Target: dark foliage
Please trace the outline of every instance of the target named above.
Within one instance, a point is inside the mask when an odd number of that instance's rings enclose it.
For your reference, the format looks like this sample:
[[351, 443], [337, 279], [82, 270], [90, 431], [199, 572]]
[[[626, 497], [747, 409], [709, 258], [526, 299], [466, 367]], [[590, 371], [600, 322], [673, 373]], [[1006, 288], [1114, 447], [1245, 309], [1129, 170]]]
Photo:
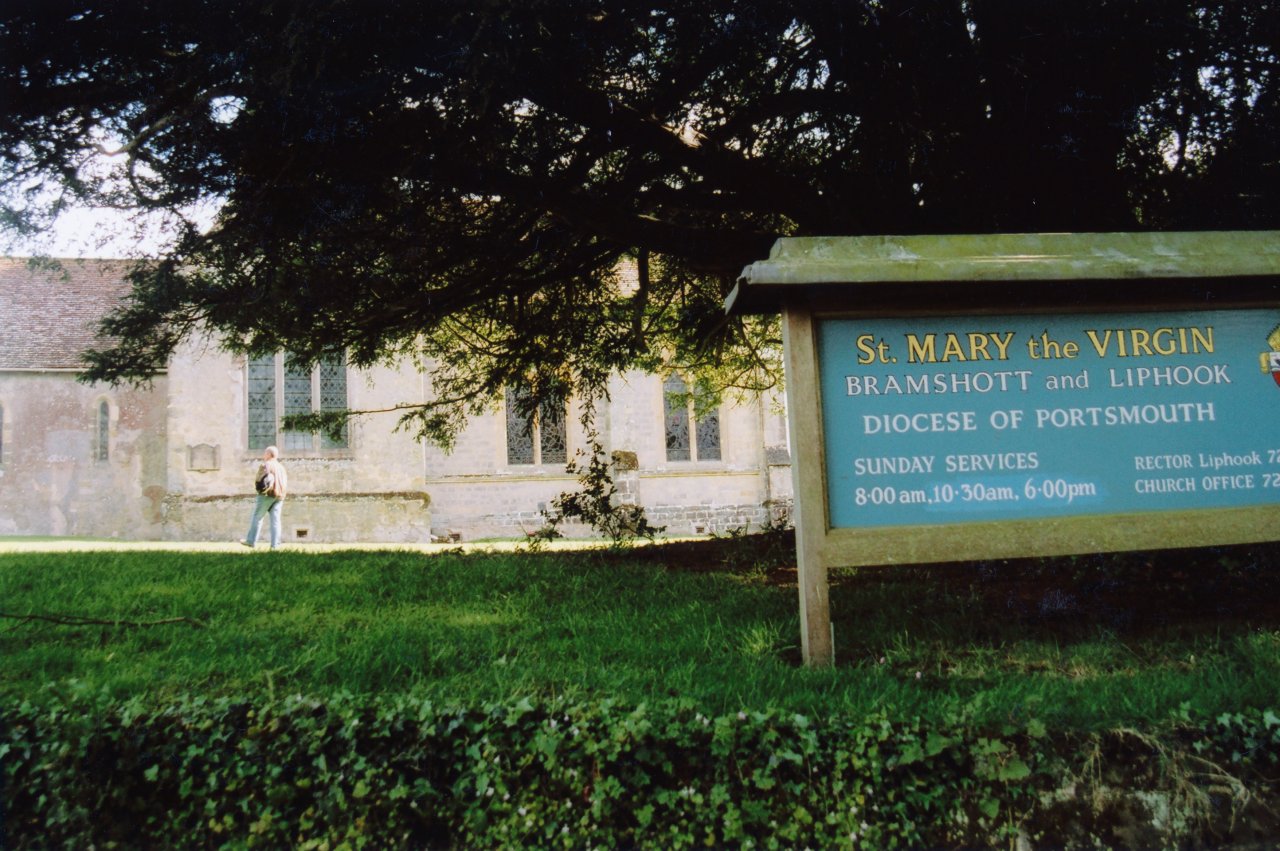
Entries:
[[1048, 729], [1037, 721], [990, 730], [955, 721], [836, 716], [823, 718], [754, 710], [711, 717], [678, 700], [649, 705], [526, 699], [481, 707], [442, 707], [406, 698], [273, 700], [259, 695], [237, 700], [190, 698], [159, 708], [79, 698], [0, 706], [0, 786], [8, 806], [8, 839], [14, 849], [57, 847], [544, 848], [608, 847], [682, 849], [705, 847], [940, 848], [1264, 848], [1276, 833], [1275, 747], [1280, 743], [1280, 720], [1271, 709], [1182, 722], [1158, 731], [1122, 730], [1104, 734]]
[[[288, 349], [310, 359], [342, 347], [356, 365], [402, 356], [430, 358], [440, 406], [403, 412], [428, 434], [448, 440], [467, 402], [486, 399], [506, 383], [528, 384], [536, 398], [602, 392], [608, 371], [625, 366], [721, 366], [720, 383], [756, 386], [771, 380], [761, 352], [773, 328], [719, 318], [721, 298], [738, 273], [780, 235], [1273, 227], [1280, 221], [1280, 4], [1229, 0], [884, 2], [707, 0], [637, 4], [616, 0], [378, 3], [307, 0], [81, 3], [58, 0], [9, 0], [0, 14], [0, 168], [10, 226], [39, 226], [43, 215], [71, 199], [180, 213], [196, 201], [222, 204], [212, 232], [180, 225], [174, 249], [138, 278], [136, 295], [108, 325], [124, 342], [92, 357], [91, 378], [143, 380], [199, 322], [234, 346], [255, 351]], [[637, 260], [639, 283], [619, 289], [613, 270], [626, 256]], [[113, 150], [110, 175], [88, 166], [90, 153]]]

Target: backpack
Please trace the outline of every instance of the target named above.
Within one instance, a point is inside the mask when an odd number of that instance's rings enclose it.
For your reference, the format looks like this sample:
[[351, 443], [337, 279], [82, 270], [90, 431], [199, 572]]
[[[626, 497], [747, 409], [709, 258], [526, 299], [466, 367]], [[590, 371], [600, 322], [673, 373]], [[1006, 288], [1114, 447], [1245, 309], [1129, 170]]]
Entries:
[[255, 482], [255, 489], [258, 494], [268, 493], [274, 486], [274, 477], [264, 464], [260, 467], [259, 474]]

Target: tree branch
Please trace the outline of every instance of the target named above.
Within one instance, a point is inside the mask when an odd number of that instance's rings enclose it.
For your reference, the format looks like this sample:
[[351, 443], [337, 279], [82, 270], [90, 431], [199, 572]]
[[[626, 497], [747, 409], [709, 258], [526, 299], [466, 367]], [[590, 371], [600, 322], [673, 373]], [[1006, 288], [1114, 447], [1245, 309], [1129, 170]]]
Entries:
[[584, 87], [573, 89], [567, 86], [539, 86], [538, 81], [545, 78], [530, 73], [523, 81], [527, 90], [518, 94], [587, 127], [608, 131], [613, 139], [628, 139], [628, 145], [643, 151], [654, 151], [712, 178], [723, 185], [751, 191], [762, 200], [758, 205], [761, 209], [780, 210], [796, 221], [803, 221], [825, 206], [824, 200], [801, 181], [767, 166], [761, 161], [749, 159], [740, 152], [701, 135], [695, 139], [686, 137], [653, 116], [646, 116], [630, 105], [616, 101], [603, 93]]
[[101, 619], [75, 615], [49, 614], [31, 614], [23, 615], [0, 612], [0, 618], [16, 620], [23, 623], [36, 622], [46, 622], [58, 625], [75, 626], [95, 625], [139, 628], [184, 623], [200, 629], [207, 628], [207, 624], [196, 619], [185, 617], [177, 617], [151, 621], [133, 621], [121, 619]]

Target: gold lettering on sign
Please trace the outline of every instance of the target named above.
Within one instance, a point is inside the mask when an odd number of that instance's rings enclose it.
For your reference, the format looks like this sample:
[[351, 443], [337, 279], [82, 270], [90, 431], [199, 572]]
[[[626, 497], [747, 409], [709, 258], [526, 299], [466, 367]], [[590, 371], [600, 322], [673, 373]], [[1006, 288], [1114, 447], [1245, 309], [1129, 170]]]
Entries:
[[1137, 328], [1121, 329], [1086, 329], [1085, 333], [1094, 350], [1100, 358], [1113, 354], [1118, 357], [1149, 357], [1209, 353], [1215, 352], [1213, 326], [1201, 327], [1162, 327], [1154, 329]]
[[[1015, 333], [1011, 332], [970, 332], [963, 334], [949, 332], [942, 335], [931, 333], [921, 336], [905, 334], [909, 363], [935, 363], [1008, 360], [1008, 349]], [[941, 336], [941, 352], [939, 355], [939, 340]]]

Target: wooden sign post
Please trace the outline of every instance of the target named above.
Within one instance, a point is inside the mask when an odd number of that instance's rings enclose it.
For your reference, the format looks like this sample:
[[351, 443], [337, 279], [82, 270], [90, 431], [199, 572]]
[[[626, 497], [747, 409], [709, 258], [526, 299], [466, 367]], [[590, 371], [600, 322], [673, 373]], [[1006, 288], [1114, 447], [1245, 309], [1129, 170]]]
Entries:
[[767, 260], [749, 265], [725, 304], [728, 312], [782, 312], [794, 488], [803, 654], [808, 665], [833, 665], [827, 572], [830, 567], [939, 562], [1267, 541], [1280, 536], [1280, 231], [1246, 232], [1047, 234], [782, 239]]

